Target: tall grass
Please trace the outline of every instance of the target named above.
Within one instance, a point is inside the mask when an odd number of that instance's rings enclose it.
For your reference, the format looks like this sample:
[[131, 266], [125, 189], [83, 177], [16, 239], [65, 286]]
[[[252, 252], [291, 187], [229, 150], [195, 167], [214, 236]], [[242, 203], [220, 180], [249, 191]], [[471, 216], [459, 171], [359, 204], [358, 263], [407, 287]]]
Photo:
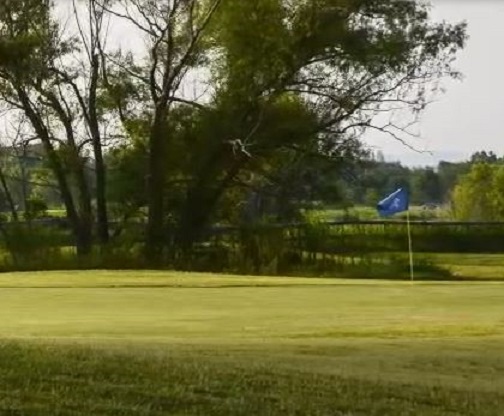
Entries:
[[[301, 227], [281, 227], [270, 224], [249, 225], [225, 234], [221, 234], [198, 246], [194, 252], [193, 261], [185, 265], [184, 270], [207, 271], [259, 275], [308, 276], [379, 278], [390, 278], [405, 279], [410, 277], [408, 255], [404, 250], [407, 246], [407, 236], [399, 234], [393, 235], [397, 240], [388, 241], [388, 249], [384, 250], [383, 240], [379, 246], [371, 239], [367, 239], [369, 229], [365, 227], [340, 228], [330, 226], [316, 220], [312, 220]], [[433, 263], [426, 255], [416, 262], [417, 277], [427, 279], [445, 279], [451, 277], [449, 271]], [[375, 236], [382, 236], [379, 231]]]
[[[181, 261], [174, 250], [167, 248], [166, 260], [163, 267], [190, 271], [200, 271], [263, 275], [336, 276], [408, 278], [408, 253], [407, 226], [400, 223], [370, 224], [346, 224], [330, 225], [312, 216], [304, 225], [290, 226], [281, 226], [265, 223], [255, 224], [214, 234], [195, 246], [192, 252]], [[139, 228], [126, 229], [106, 247], [96, 247], [90, 255], [84, 258], [76, 256], [70, 233], [66, 230], [39, 225], [11, 224], [3, 230], [0, 259], [0, 270], [114, 269], [138, 269], [150, 268], [143, 255], [142, 233]], [[504, 253], [504, 225], [439, 225], [423, 223], [412, 225], [413, 248], [416, 253]], [[426, 278], [446, 278], [449, 274], [423, 255], [423, 260], [417, 263], [417, 271]]]
[[[504, 252], [504, 226], [491, 224], [485, 225], [442, 225], [423, 223], [417, 224], [413, 223], [411, 227], [414, 248], [416, 252], [472, 253], [497, 253]], [[331, 240], [326, 244], [326, 248], [329, 252], [340, 253], [398, 252], [406, 251], [408, 246], [407, 233], [407, 228], [406, 224], [388, 223], [387, 224], [345, 225], [326, 226], [330, 229]]]

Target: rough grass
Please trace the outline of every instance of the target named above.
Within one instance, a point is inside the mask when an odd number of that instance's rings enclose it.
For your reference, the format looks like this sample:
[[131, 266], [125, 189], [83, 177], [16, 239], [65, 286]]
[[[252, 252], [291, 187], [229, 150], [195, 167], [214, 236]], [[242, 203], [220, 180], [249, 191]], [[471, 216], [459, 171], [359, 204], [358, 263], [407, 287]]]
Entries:
[[504, 255], [500, 254], [429, 254], [428, 256], [434, 263], [451, 271], [454, 276], [465, 279], [504, 280]]
[[501, 346], [504, 339], [504, 283], [420, 283], [278, 278], [239, 278], [228, 276], [166, 274], [155, 272], [62, 273], [2, 275], [0, 286], [0, 415], [164, 415], [169, 414], [232, 415], [500, 415], [504, 406], [504, 359]]
[[[339, 208], [328, 208], [310, 211], [310, 214], [320, 220], [327, 221], [336, 221], [343, 220], [349, 217], [354, 219], [365, 220], [371, 220], [380, 219], [380, 218], [375, 207], [361, 206], [356, 206], [346, 210]], [[443, 219], [448, 218], [450, 214], [448, 210], [444, 208], [439, 208], [431, 210], [426, 210], [420, 206], [412, 206], [410, 209], [410, 219], [421, 219], [425, 220], [432, 219]], [[405, 219], [407, 214], [399, 214], [394, 217], [397, 219]]]
[[[252, 348], [208, 347], [200, 349], [189, 346], [157, 347], [148, 350], [137, 347], [92, 347], [51, 345], [47, 346], [6, 344], [0, 348], [2, 390], [0, 394], [0, 410], [5, 414], [106, 415], [182, 415], [382, 415], [500, 415], [504, 401], [502, 379], [495, 374], [503, 373], [504, 365], [495, 345], [483, 356], [468, 347], [462, 350], [458, 344], [436, 345], [424, 343], [423, 348], [410, 348], [409, 344], [380, 345], [360, 343], [322, 346], [264, 346]], [[438, 352], [451, 347], [452, 352]]]
[[[431, 280], [458, 280], [467, 281], [472, 280], [476, 281], [480, 280], [484, 281], [489, 280], [500, 281], [504, 281], [504, 254], [498, 254], [439, 253], [414, 253], [414, 260], [416, 267], [417, 275], [420, 279]], [[390, 257], [400, 259], [403, 263], [407, 263], [408, 259], [408, 253], [402, 252], [396, 252], [394, 253], [374, 253], [368, 257], [380, 265], [379, 261], [387, 261]], [[430, 273], [422, 273], [422, 266], [425, 264], [429, 266], [433, 266]], [[341, 262], [348, 258], [348, 261], [355, 260], [355, 257], [347, 257], [341, 256]], [[439, 273], [436, 268], [442, 271], [448, 272], [449, 276]], [[385, 271], [379, 270], [379, 274]], [[369, 276], [374, 273], [368, 273]], [[363, 275], [367, 275], [364, 271]]]

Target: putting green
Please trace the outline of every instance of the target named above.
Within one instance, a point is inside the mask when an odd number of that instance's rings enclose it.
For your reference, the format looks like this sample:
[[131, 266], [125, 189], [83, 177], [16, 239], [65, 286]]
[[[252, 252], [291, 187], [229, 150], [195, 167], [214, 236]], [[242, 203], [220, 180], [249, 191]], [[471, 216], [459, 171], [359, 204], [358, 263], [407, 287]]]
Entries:
[[225, 342], [264, 340], [285, 340], [354, 337], [382, 338], [399, 337], [443, 337], [504, 335], [504, 283], [428, 283], [352, 281], [348, 280], [238, 277], [149, 272], [95, 272], [61, 273], [8, 274], [0, 277], [0, 337], [9, 338], [75, 338], [147, 340], [198, 342], [203, 340]]

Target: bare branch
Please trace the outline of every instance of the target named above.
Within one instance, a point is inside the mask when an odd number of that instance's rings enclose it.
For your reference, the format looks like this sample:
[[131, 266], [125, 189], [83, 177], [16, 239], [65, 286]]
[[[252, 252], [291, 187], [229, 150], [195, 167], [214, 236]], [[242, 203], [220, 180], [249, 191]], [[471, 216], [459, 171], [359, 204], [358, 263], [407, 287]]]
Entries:
[[109, 14], [118, 18], [126, 20], [131, 23], [141, 31], [147, 34], [152, 37], [156, 37], [157, 33], [152, 27], [148, 27], [143, 25], [129, 13], [127, 12], [124, 14], [114, 10], [110, 7], [107, 7], [103, 1], [96, 0], [96, 4], [105, 12], [109, 13]]

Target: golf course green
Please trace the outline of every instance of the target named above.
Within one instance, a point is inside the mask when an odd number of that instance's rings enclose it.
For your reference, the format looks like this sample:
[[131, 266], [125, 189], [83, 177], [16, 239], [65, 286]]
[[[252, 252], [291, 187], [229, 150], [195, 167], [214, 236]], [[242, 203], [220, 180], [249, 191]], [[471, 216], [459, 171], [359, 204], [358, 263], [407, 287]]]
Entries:
[[164, 415], [168, 414], [231, 415], [501, 415], [504, 403], [504, 283], [486, 282], [417, 283], [389, 281], [248, 277], [152, 272], [88, 272], [4, 274], [0, 278], [0, 414], [117, 415]]

